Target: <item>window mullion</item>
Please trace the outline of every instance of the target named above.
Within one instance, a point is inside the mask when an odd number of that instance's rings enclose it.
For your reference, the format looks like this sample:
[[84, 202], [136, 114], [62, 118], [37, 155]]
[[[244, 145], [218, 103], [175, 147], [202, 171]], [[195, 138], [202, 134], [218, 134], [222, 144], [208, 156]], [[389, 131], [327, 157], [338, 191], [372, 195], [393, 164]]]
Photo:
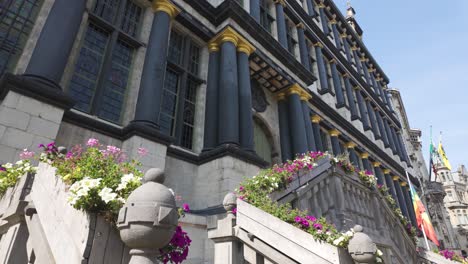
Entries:
[[185, 97], [187, 88], [188, 76], [187, 72], [189, 67], [190, 59], [190, 45], [191, 43], [189, 38], [185, 36], [183, 47], [183, 54], [181, 66], [184, 69], [179, 83], [179, 92], [177, 100], [178, 101], [177, 105], [175, 123], [175, 134], [176, 141], [179, 146], [181, 144], [183, 127], [184, 125], [184, 119]]
[[108, 43], [108, 47], [106, 49], [103, 65], [101, 70], [92, 103], [90, 114], [94, 115], [98, 115], [98, 107], [102, 104], [104, 93], [105, 87], [112, 69], [112, 59], [115, 48], [118, 40], [119, 34], [118, 26], [121, 22], [123, 18], [126, 1], [121, 1], [119, 6], [117, 10], [117, 17], [116, 22], [112, 31], [110, 39]]

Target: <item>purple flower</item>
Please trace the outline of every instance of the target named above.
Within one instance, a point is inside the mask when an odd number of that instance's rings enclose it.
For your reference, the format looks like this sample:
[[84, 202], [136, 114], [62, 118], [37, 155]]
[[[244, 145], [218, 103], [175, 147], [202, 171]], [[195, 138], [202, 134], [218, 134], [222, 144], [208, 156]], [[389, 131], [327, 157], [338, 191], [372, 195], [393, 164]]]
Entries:
[[242, 186], [240, 186], [239, 189], [239, 191], [244, 191], [244, 187]]
[[234, 208], [232, 211], [232, 212], [235, 216], [237, 213], [237, 208]]
[[44, 144], [40, 144], [39, 143], [38, 148], [45, 148], [45, 145]]
[[314, 228], [318, 230], [322, 230], [323, 228], [322, 224], [319, 223], [315, 223], [313, 226]]
[[309, 215], [305, 217], [307, 219], [313, 222], [314, 222], [318, 219], [317, 218], [313, 216], [309, 216]]
[[189, 212], [190, 210], [189, 204], [185, 203], [182, 205], [184, 212]]
[[0, 166], [0, 171], [6, 171], [6, 169], [4, 167]]
[[307, 219], [303, 219], [301, 223], [304, 228], [309, 228], [310, 224], [308, 220]]
[[303, 221], [302, 217], [298, 216], [296, 216], [294, 220], [296, 223], [302, 223], [302, 219]]
[[69, 159], [73, 157], [73, 154], [70, 150], [68, 153], [67, 151], [66, 158], [67, 159]]
[[117, 154], [121, 152], [121, 149], [115, 146], [108, 145], [110, 146], [107, 146], [106, 150], [108, 154], [113, 154], [113, 155]]
[[90, 140], [89, 138], [86, 144], [89, 147], [98, 147], [99, 145], [99, 140], [94, 138], [90, 138]]
[[146, 148], [140, 147], [139, 147], [137, 152], [139, 156], [140, 156], [142, 157], [147, 155], [148, 154], [148, 150]]

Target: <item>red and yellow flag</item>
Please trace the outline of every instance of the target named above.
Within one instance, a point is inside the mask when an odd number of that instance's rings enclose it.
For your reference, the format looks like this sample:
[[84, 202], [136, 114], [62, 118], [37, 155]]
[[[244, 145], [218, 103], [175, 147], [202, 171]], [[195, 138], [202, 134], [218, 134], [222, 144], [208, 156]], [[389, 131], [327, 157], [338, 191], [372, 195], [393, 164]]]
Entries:
[[427, 237], [428, 238], [438, 246], [439, 246], [439, 242], [437, 238], [437, 236], [433, 227], [428, 214], [423, 204], [413, 186], [410, 183], [410, 188], [413, 204], [414, 209], [416, 217], [417, 223], [419, 229], [424, 231]]

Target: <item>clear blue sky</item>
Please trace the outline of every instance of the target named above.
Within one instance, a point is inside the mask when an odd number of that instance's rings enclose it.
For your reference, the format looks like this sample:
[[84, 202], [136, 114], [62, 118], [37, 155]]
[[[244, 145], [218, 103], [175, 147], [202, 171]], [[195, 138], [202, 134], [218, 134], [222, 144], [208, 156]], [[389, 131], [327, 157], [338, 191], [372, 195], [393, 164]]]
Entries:
[[[468, 165], [468, 51], [468, 0], [435, 1], [413, 0], [352, 0], [351, 2], [356, 12], [356, 18], [364, 32], [363, 39], [366, 46], [390, 79], [389, 87], [400, 89], [411, 127], [421, 129], [423, 133], [423, 150], [427, 163], [428, 153], [428, 145], [430, 141], [430, 126], [433, 125], [433, 141], [437, 144], [439, 131], [443, 131], [442, 141], [453, 170], [461, 164]], [[336, 4], [345, 15], [346, 0], [335, 0]]]

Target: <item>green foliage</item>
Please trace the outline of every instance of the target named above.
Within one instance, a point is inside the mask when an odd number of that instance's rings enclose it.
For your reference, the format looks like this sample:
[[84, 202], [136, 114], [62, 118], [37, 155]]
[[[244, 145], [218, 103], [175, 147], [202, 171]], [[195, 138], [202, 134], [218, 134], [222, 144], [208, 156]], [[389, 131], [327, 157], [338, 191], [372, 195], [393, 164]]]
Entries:
[[21, 177], [27, 173], [34, 173], [37, 168], [32, 166], [30, 160], [18, 160], [15, 164], [9, 163], [4, 164], [0, 166], [0, 197], [4, 194], [8, 188], [15, 186]]

